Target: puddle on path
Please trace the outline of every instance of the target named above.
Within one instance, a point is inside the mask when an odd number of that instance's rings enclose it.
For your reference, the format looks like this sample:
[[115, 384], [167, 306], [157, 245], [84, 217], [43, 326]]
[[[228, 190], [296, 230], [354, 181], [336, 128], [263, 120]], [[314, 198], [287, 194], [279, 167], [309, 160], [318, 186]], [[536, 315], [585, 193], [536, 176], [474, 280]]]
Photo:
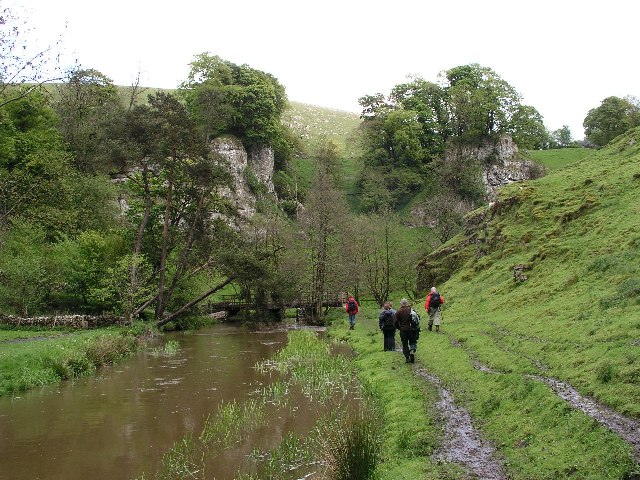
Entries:
[[496, 450], [489, 442], [483, 439], [473, 425], [471, 416], [465, 409], [456, 405], [452, 394], [443, 386], [438, 378], [430, 374], [426, 370], [420, 369], [415, 373], [436, 386], [439, 391], [440, 399], [436, 406], [439, 418], [444, 426], [444, 441], [433, 457], [438, 460], [460, 464], [480, 479], [493, 480], [501, 480], [507, 478], [500, 463], [496, 458]]

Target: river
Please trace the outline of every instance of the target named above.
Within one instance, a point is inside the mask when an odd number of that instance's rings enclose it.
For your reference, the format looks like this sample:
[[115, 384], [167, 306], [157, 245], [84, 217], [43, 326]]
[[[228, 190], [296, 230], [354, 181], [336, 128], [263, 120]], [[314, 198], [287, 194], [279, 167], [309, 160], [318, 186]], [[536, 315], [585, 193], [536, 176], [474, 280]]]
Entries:
[[[199, 434], [207, 415], [214, 414], [223, 402], [248, 400], [273, 379], [253, 368], [255, 364], [270, 357], [287, 343], [287, 333], [280, 331], [251, 332], [231, 326], [220, 325], [189, 333], [170, 334], [166, 338], [178, 341], [180, 348], [174, 356], [155, 356], [143, 351], [116, 366], [101, 369], [96, 376], [70, 381], [21, 394], [13, 398], [0, 398], [0, 478], [15, 480], [30, 479], [64, 480], [89, 478], [93, 480], [146, 478], [151, 480], [160, 467], [162, 458], [177, 440], [187, 433]], [[291, 404], [295, 406], [270, 412], [268, 425], [252, 434], [249, 440], [218, 454], [207, 470], [207, 478], [232, 479], [255, 447], [268, 447], [278, 443], [287, 432], [303, 432], [311, 428], [315, 420], [315, 415], [295, 415], [296, 411], [318, 411], [307, 405], [308, 400], [299, 395]]]

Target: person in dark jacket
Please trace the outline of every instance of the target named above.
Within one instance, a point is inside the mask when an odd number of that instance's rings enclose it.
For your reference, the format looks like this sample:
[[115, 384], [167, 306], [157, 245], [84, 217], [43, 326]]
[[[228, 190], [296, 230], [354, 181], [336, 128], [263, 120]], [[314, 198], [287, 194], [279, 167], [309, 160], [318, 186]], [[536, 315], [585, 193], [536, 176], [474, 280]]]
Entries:
[[412, 329], [411, 322], [411, 308], [407, 299], [403, 298], [400, 303], [400, 307], [396, 314], [395, 326], [400, 332], [400, 337], [402, 345], [402, 350], [406, 360], [406, 363], [415, 363], [415, 353], [417, 346], [417, 333]]
[[395, 351], [395, 333], [396, 329], [395, 324], [395, 315], [396, 311], [392, 308], [392, 303], [388, 301], [383, 304], [383, 310], [380, 314], [379, 319], [379, 327], [383, 334], [384, 338], [384, 351]]

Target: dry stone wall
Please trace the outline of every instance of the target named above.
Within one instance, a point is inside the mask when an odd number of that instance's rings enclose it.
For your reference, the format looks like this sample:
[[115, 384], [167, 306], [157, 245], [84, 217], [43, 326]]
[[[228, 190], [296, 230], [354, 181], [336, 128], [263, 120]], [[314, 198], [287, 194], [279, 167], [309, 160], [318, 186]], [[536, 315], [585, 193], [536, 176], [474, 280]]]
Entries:
[[50, 328], [55, 327], [65, 327], [75, 329], [83, 329], [104, 327], [118, 325], [123, 326], [128, 324], [127, 320], [123, 317], [107, 315], [92, 316], [90, 315], [62, 315], [29, 317], [21, 317], [9, 315], [0, 315], [0, 324], [15, 326]]

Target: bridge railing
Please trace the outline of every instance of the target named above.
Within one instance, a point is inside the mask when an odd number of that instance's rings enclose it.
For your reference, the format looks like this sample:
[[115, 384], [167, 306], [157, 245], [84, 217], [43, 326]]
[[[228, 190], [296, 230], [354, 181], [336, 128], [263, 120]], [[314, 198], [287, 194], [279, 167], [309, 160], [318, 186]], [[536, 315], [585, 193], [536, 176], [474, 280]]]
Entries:
[[[216, 310], [239, 310], [245, 308], [250, 308], [255, 306], [255, 302], [247, 302], [246, 299], [239, 295], [221, 295], [218, 301], [212, 301], [207, 303], [207, 310], [210, 312]], [[288, 308], [306, 308], [311, 307], [314, 303], [310, 296], [301, 296], [297, 298], [278, 301], [268, 302], [267, 307], [271, 309]], [[335, 307], [343, 305], [346, 301], [340, 294], [336, 296], [325, 296], [321, 304], [325, 307]]]

